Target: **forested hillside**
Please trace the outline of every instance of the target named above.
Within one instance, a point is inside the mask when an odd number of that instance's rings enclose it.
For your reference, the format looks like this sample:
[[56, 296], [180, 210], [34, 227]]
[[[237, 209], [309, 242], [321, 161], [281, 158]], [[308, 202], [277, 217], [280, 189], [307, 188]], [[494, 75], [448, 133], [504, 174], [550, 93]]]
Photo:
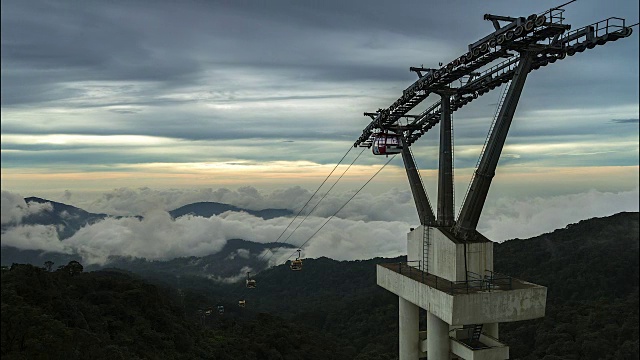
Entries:
[[53, 273], [31, 265], [14, 265], [10, 270], [2, 270], [2, 306], [1, 349], [2, 359], [319, 359], [348, 359], [354, 357], [354, 349], [342, 345], [339, 340], [267, 314], [256, 314], [250, 310], [240, 312], [234, 308], [220, 316], [216, 311], [208, 313], [209, 308], [192, 308], [182, 301], [175, 291], [153, 285], [124, 273], [111, 271], [69, 274], [67, 266]]
[[531, 239], [507, 241], [495, 247], [494, 260], [496, 270], [548, 287], [547, 314], [543, 319], [501, 325], [501, 337], [510, 345], [512, 354], [527, 359], [639, 359], [638, 309], [639, 301], [638, 289], [639, 279], [639, 213], [621, 213], [609, 217], [589, 219]]
[[[123, 272], [105, 271], [72, 275], [65, 271], [51, 272], [29, 266], [20, 266], [2, 273], [2, 358], [32, 358], [45, 349], [72, 358], [82, 349], [87, 349], [90, 358], [202, 358], [215, 354], [216, 359], [392, 359], [397, 357], [397, 297], [376, 285], [375, 268], [376, 263], [404, 261], [403, 257], [392, 259], [379, 258], [363, 261], [336, 261], [326, 258], [304, 260], [303, 271], [293, 272], [285, 264], [256, 275], [257, 289], [247, 289], [243, 283], [224, 285], [196, 276], [171, 277], [164, 273], [153, 278], [154, 286]], [[547, 316], [542, 319], [500, 325], [500, 338], [511, 347], [511, 359], [638, 359], [638, 282], [639, 266], [638, 213], [622, 213], [607, 218], [591, 219], [527, 240], [518, 239], [495, 245], [495, 267], [497, 271], [548, 287]], [[225, 305], [225, 314], [215, 315], [216, 305]], [[240, 299], [247, 301], [245, 309], [237, 306]], [[212, 309], [214, 315], [202, 316], [207, 309]], [[75, 338], [82, 346], [68, 343]]]

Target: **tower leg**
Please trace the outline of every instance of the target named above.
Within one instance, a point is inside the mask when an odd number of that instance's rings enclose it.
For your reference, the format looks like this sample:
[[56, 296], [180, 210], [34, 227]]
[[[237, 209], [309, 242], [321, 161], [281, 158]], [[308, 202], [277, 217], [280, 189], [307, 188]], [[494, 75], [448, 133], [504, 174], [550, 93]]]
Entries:
[[452, 139], [451, 125], [450, 92], [445, 92], [441, 94], [441, 108], [439, 158], [438, 189], [437, 220], [440, 226], [451, 227], [454, 223], [453, 166]]
[[428, 311], [427, 314], [427, 355], [429, 360], [449, 360], [450, 346], [450, 341], [448, 333], [449, 325], [445, 322]]
[[419, 330], [419, 307], [399, 296], [399, 360], [418, 360], [420, 355]]

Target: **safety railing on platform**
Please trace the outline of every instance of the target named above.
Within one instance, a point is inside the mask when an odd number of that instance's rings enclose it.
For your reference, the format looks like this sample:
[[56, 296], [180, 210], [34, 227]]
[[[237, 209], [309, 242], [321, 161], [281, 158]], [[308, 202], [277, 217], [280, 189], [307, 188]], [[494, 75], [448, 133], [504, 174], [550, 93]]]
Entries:
[[450, 281], [432, 274], [422, 271], [422, 260], [416, 260], [404, 262], [381, 264], [381, 265], [400, 274], [427, 285], [438, 290], [451, 294], [462, 294], [481, 291], [504, 290], [511, 290], [513, 287], [513, 278], [507, 275], [499, 274], [486, 269], [483, 275], [472, 272], [467, 272], [467, 280], [457, 281]]

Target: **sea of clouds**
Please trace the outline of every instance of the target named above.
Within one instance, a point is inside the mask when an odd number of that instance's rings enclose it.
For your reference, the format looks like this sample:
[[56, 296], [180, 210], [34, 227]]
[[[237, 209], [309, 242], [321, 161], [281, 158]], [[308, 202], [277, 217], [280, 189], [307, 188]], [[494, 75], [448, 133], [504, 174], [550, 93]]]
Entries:
[[[235, 190], [223, 189], [185, 190], [115, 189], [91, 200], [68, 191], [58, 199], [50, 199], [79, 207], [91, 212], [131, 217], [109, 218], [83, 228], [70, 238], [60, 241], [55, 226], [21, 224], [21, 219], [28, 215], [42, 211], [52, 211], [51, 204], [26, 203], [22, 195], [2, 190], [2, 246], [12, 246], [16, 248], [80, 254], [86, 264], [106, 264], [110, 256], [128, 256], [159, 260], [188, 256], [203, 256], [220, 251], [228, 240], [236, 238], [262, 243], [278, 241], [302, 247], [304, 256], [314, 258], [324, 256], [338, 260], [368, 259], [375, 257], [393, 257], [406, 253], [406, 233], [418, 223], [412, 196], [409, 191], [393, 189], [383, 193], [360, 193], [336, 214], [337, 210], [352, 196], [353, 192], [331, 194], [316, 206], [323, 194], [319, 193], [303, 208], [314, 192], [298, 187], [294, 187], [266, 192], [250, 187]], [[477, 229], [494, 241], [532, 237], [588, 218], [606, 216], [625, 211], [639, 211], [638, 188], [632, 190], [614, 193], [593, 191], [575, 194], [518, 199], [504, 197], [488, 201]], [[214, 201], [254, 210], [269, 208], [289, 208], [296, 214], [302, 210], [299, 218], [283, 217], [266, 220], [243, 212], [228, 212], [208, 218], [193, 216], [183, 216], [173, 220], [168, 211], [187, 204], [201, 201]], [[291, 256], [291, 249], [277, 249], [266, 257], [273, 266]], [[143, 215], [139, 219], [132, 215]]]

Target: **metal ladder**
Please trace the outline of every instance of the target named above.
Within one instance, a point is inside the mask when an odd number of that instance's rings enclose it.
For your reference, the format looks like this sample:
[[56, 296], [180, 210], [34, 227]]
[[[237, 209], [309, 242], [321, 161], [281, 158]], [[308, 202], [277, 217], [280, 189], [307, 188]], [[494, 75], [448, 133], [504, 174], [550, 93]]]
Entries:
[[473, 328], [473, 331], [471, 337], [471, 341], [479, 341], [480, 336], [482, 331], [483, 325], [484, 324], [475, 324]]
[[422, 271], [428, 273], [429, 267], [429, 258], [430, 236], [430, 228], [424, 224], [423, 229], [423, 257], [422, 262], [423, 266]]

